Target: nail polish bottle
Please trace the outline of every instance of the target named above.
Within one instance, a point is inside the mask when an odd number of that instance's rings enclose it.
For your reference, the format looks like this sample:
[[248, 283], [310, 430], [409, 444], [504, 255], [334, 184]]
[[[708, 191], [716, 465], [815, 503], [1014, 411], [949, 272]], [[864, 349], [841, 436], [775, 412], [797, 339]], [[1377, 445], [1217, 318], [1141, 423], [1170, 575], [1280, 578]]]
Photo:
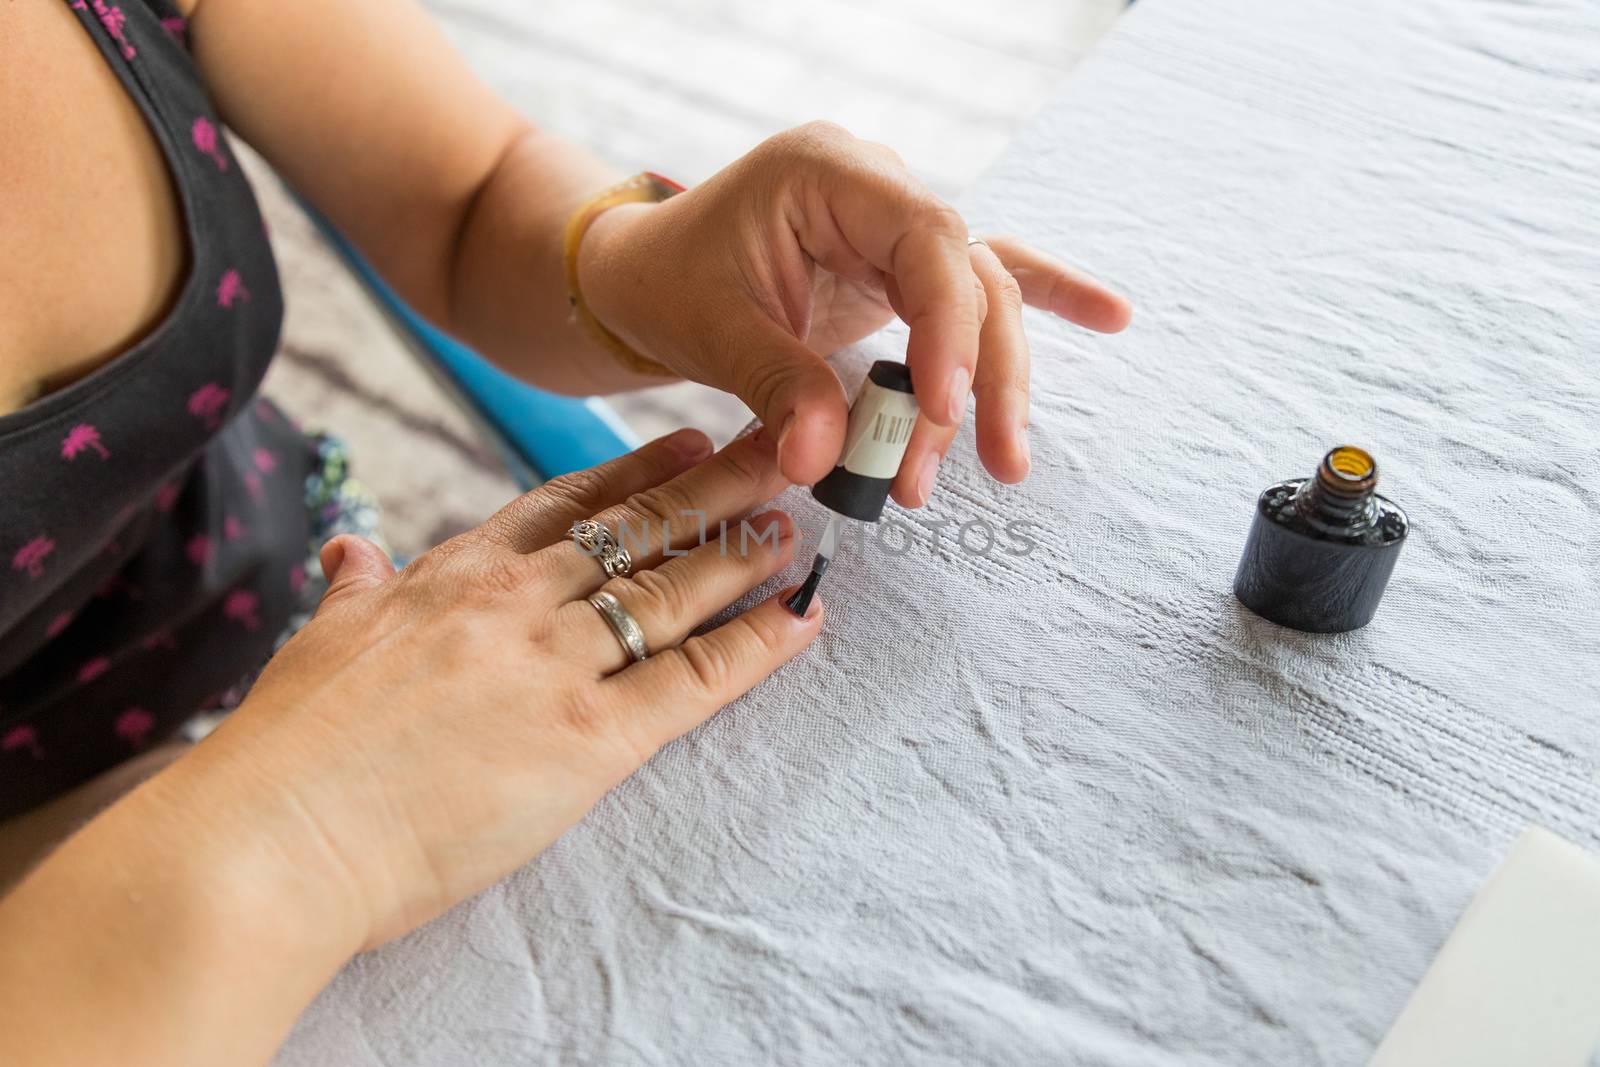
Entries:
[[1235, 578], [1234, 593], [1247, 608], [1270, 621], [1305, 632], [1328, 633], [1348, 631], [1366, 625], [1374, 615], [1409, 529], [1409, 519], [1396, 503], [1375, 493], [1378, 467], [1370, 453], [1352, 446], [1340, 446], [1326, 453], [1312, 478], [1283, 481], [1268, 487], [1258, 498], [1256, 513]]
[[879, 521], [893, 481], [903, 460], [919, 412], [909, 370], [902, 362], [880, 359], [872, 364], [851, 406], [843, 451], [835, 468], [812, 487], [812, 496], [830, 510], [830, 517], [811, 570], [803, 585], [784, 603], [797, 615], [804, 616], [838, 545], [846, 518], [869, 523]]
[[919, 413], [909, 369], [902, 363], [891, 360], [874, 361], [850, 408], [844, 447], [836, 467], [812, 487], [812, 496], [832, 511], [857, 521], [876, 522], [880, 518]]

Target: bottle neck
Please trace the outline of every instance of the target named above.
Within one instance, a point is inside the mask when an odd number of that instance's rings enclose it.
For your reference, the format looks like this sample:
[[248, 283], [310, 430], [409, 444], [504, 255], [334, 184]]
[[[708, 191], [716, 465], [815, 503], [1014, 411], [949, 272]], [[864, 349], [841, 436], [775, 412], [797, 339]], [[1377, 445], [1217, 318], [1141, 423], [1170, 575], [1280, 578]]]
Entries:
[[1323, 459], [1314, 476], [1302, 483], [1295, 497], [1296, 510], [1305, 521], [1325, 533], [1337, 535], [1360, 532], [1369, 528], [1375, 523], [1377, 515], [1375, 492], [1378, 468], [1369, 453], [1352, 446], [1341, 446], [1330, 451]]

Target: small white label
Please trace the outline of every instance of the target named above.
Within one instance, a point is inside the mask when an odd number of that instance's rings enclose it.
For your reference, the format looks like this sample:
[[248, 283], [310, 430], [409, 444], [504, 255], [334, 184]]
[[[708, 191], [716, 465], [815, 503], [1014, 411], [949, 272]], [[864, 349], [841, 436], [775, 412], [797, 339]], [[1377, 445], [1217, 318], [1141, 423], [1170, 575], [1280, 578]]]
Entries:
[[917, 418], [918, 409], [914, 395], [880, 386], [867, 378], [863, 383], [851, 408], [846, 440], [840, 463], [849, 473], [876, 479], [892, 478], [897, 473]]

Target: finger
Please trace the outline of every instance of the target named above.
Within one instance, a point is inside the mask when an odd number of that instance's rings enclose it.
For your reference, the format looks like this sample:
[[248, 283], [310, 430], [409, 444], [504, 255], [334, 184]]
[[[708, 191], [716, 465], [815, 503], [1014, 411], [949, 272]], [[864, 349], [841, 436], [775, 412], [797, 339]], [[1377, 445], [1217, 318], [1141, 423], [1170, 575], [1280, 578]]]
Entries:
[[848, 401], [836, 374], [818, 355], [779, 324], [760, 314], [748, 318], [731, 339], [736, 392], [777, 436], [779, 469], [792, 484], [812, 484], [832, 470], [842, 448], [848, 419]]
[[[974, 269], [985, 290], [986, 311], [980, 331], [980, 355], [973, 388], [978, 407], [977, 434], [979, 455], [988, 470], [998, 479], [1011, 484], [1025, 477], [1031, 464], [1027, 439], [1029, 354], [1021, 317], [1021, 298], [1018, 283], [1005, 271], [996, 255], [986, 245], [974, 244], [970, 248]], [[927, 503], [936, 481], [938, 467], [952, 443], [957, 428], [920, 419], [908, 443], [905, 458], [890, 490], [895, 500], [905, 507], [917, 508]]]
[[[694, 628], [788, 565], [794, 555], [794, 524], [783, 512], [773, 512], [731, 525], [726, 534], [679, 557], [669, 558], [653, 569], [636, 571], [633, 577], [614, 579], [600, 588], [614, 596], [643, 629], [648, 649], [653, 653], [679, 645]], [[598, 611], [585, 600], [566, 603], [557, 614], [557, 628], [571, 636], [570, 656], [580, 661], [593, 663], [600, 673], [610, 674], [634, 662]]]
[[329, 587], [319, 603], [317, 613], [322, 612], [364, 592], [379, 586], [395, 574], [394, 566], [382, 549], [365, 538], [346, 534], [334, 538], [323, 545], [318, 558]]
[[974, 382], [977, 450], [985, 467], [995, 478], [1004, 483], [1020, 482], [1028, 473], [1031, 463], [1027, 434], [1029, 393], [1029, 350], [1022, 320], [1023, 299], [1020, 287], [991, 249], [980, 244], [972, 247], [975, 271], [985, 284], [989, 309], [980, 333], [980, 358]]
[[644, 751], [652, 751], [701, 722], [730, 701], [743, 694], [807, 646], [821, 629], [824, 615], [820, 600], [814, 600], [805, 618], [797, 617], [782, 602], [795, 591], [790, 588], [706, 634], [691, 637], [675, 648], [669, 648], [602, 681], [601, 685], [617, 695], [625, 710], [619, 729], [639, 732], [634, 736]]
[[876, 268], [893, 277], [897, 309], [910, 328], [906, 361], [917, 381], [919, 406], [930, 419], [945, 426], [957, 423], [966, 404], [977, 359], [981, 306], [974, 298], [975, 281], [966, 245], [967, 229], [960, 215], [910, 177], [875, 164], [834, 169], [823, 183], [826, 213], [850, 246]]
[[1031, 306], [1043, 309], [1090, 329], [1110, 333], [1124, 329], [1132, 319], [1132, 307], [1127, 298], [1086, 273], [1013, 237], [999, 236], [986, 239], [1004, 267], [1019, 283], [1024, 301]]
[[959, 427], [938, 425], [924, 417], [919, 417], [907, 445], [907, 451], [891, 487], [891, 495], [895, 501], [905, 507], [916, 508], [927, 504], [936, 483], [938, 470]]
[[[595, 516], [629, 554], [635, 574], [663, 560], [666, 548], [683, 549], [716, 535], [721, 521], [737, 519], [776, 496], [787, 484], [778, 468], [776, 444], [768, 433], [761, 433], [737, 439], [711, 458], [676, 477], [633, 494]], [[538, 552], [538, 558], [553, 573], [553, 592], [567, 600], [578, 600], [600, 587], [607, 577], [598, 560], [565, 539]]]
[[605, 508], [678, 475], [709, 456], [713, 446], [704, 433], [687, 427], [653, 441], [627, 454], [598, 466], [559, 476], [508, 503], [473, 532], [481, 541], [526, 553], [548, 546], [565, 536], [574, 522], [591, 516]]
[[966, 407], [978, 357], [978, 338], [984, 310], [966, 251], [965, 228], [935, 217], [920, 223], [928, 229], [910, 231], [896, 246], [893, 268], [896, 288], [910, 331], [905, 360], [918, 383], [929, 383], [931, 388], [919, 387], [918, 398], [922, 413], [939, 425], [957, 425]]

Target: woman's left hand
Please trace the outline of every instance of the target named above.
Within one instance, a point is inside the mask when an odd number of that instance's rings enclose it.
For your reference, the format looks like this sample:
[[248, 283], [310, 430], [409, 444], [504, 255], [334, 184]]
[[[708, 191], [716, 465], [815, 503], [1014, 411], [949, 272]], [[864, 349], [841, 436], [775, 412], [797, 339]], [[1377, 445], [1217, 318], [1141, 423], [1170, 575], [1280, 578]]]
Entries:
[[1132, 309], [1124, 298], [1082, 273], [1014, 238], [990, 237], [971, 243], [963, 217], [913, 179], [896, 153], [826, 123], [812, 123], [773, 137], [701, 185], [658, 205], [627, 205], [607, 211], [596, 220], [580, 248], [580, 285], [595, 316], [636, 349], [684, 377], [735, 393], [779, 433], [781, 469], [794, 483], [811, 484], [832, 469], [843, 445], [849, 402], [823, 357], [882, 328], [896, 313], [911, 326], [907, 354], [922, 414], [892, 491], [902, 505], [919, 506], [927, 500], [939, 462], [953, 438], [970, 394], [976, 397], [978, 454], [991, 474], [1003, 482], [1021, 481], [1031, 466], [1027, 439], [1029, 356], [1020, 314], [1024, 302], [1095, 330], [1114, 333], [1128, 325]]

